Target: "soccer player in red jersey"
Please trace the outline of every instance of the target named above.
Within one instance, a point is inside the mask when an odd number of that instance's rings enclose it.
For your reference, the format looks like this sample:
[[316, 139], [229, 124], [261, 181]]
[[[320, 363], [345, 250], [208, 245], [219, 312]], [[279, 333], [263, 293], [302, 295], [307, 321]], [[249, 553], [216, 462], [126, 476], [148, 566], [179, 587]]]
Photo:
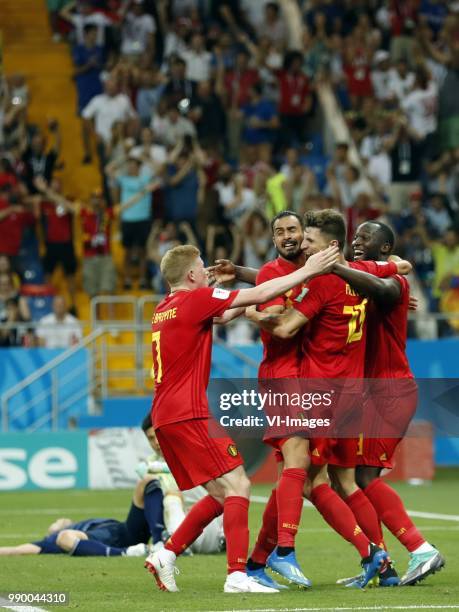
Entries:
[[228, 575], [224, 588], [224, 592], [279, 592], [257, 582], [245, 574], [249, 539], [248, 525], [249, 481], [242, 466], [243, 462], [232, 439], [221, 434], [217, 437], [210, 437], [209, 426], [219, 435], [219, 429], [210, 421], [206, 392], [210, 371], [212, 339], [212, 325], [216, 316], [221, 323], [233, 318], [234, 313], [224, 311], [241, 308], [254, 303], [259, 304], [272, 299], [304, 281], [331, 268], [337, 257], [337, 249], [333, 247], [308, 260], [307, 264], [288, 275], [272, 280], [250, 289], [231, 291], [208, 288], [208, 277], [198, 250], [190, 244], [173, 248], [167, 252], [161, 261], [161, 271], [170, 286], [171, 292], [157, 307], [152, 322], [152, 340], [155, 386], [155, 394], [152, 411], [153, 425], [163, 454], [180, 489], [185, 490], [202, 484], [210, 494], [196, 504], [162, 550], [154, 553], [147, 558], [146, 567], [155, 575], [159, 588], [170, 591], [178, 591], [174, 577], [176, 556], [185, 550], [200, 534], [205, 526], [217, 516], [223, 513], [223, 523], [227, 543]]
[[[406, 354], [407, 322], [409, 299], [409, 284], [405, 277], [398, 275], [384, 279], [379, 279], [360, 271], [338, 265], [333, 270], [361, 294], [371, 298], [368, 314], [368, 325], [372, 329], [366, 340], [365, 379], [384, 379], [381, 384], [370, 384], [371, 396], [367, 395], [365, 411], [373, 422], [379, 415], [395, 422], [400, 432], [399, 437], [371, 437], [370, 431], [364, 431], [359, 445], [356, 472], [357, 483], [372, 503], [381, 521], [410, 553], [410, 563], [407, 571], [400, 581], [393, 568], [390, 575], [379, 578], [383, 586], [392, 584], [411, 585], [440, 569], [445, 563], [440, 553], [424, 539], [411, 520], [398, 493], [379, 477], [383, 468], [392, 468], [393, 455], [416, 409], [417, 392]], [[358, 226], [352, 245], [355, 260], [387, 260], [393, 249], [395, 238], [390, 226], [371, 220]], [[398, 382], [388, 382], [393, 378]]]
[[[254, 549], [247, 563], [247, 573], [262, 583], [276, 588], [280, 586], [264, 571], [269, 556], [277, 546], [277, 554], [282, 575], [300, 586], [309, 587], [311, 584], [299, 567], [294, 550], [295, 538], [300, 520], [303, 503], [303, 490], [306, 477], [306, 470], [309, 464], [308, 441], [304, 437], [292, 434], [284, 437], [271, 437], [268, 432], [264, 441], [276, 448], [276, 457], [279, 463], [280, 476], [277, 485], [272, 491], [264, 512], [262, 526]], [[257, 285], [270, 279], [284, 276], [304, 265], [305, 257], [301, 247], [304, 237], [303, 221], [300, 216], [291, 211], [283, 211], [273, 218], [271, 225], [274, 244], [279, 255], [275, 260], [266, 263], [259, 271], [256, 278]], [[301, 351], [297, 338], [289, 339], [278, 339], [261, 329], [261, 337], [263, 344], [263, 355], [258, 374], [261, 387], [264, 380], [287, 378], [292, 379], [298, 378]], [[305, 283], [301, 283], [284, 294], [260, 306], [259, 311], [279, 314], [292, 307], [293, 301], [299, 297], [305, 289]]]
[[[308, 282], [308, 292], [299, 300], [294, 302], [293, 308], [277, 316], [256, 313], [255, 319], [271, 333], [282, 338], [291, 338], [309, 322], [307, 333], [303, 337], [303, 353], [300, 368], [301, 378], [334, 379], [362, 379], [364, 374], [366, 298], [360, 296], [342, 279], [332, 273]], [[358, 490], [354, 477], [354, 469], [356, 458], [356, 440], [344, 440], [328, 441], [322, 440], [312, 441], [311, 500], [328, 523], [346, 539], [355, 545], [361, 556], [364, 572], [360, 581], [352, 586], [363, 587], [377, 573], [381, 570], [387, 557], [387, 553], [372, 543], [359, 526], [350, 503], [346, 503], [328, 486], [327, 464], [338, 485], [349, 496]], [[331, 244], [337, 244], [341, 252], [344, 247], [346, 231], [343, 217], [335, 210], [325, 210], [306, 214], [305, 248], [307, 257], [326, 248]], [[365, 512], [359, 512], [374, 525], [378, 526], [377, 516], [370, 503], [366, 503]], [[361, 262], [360, 266], [377, 271], [376, 262]], [[394, 263], [385, 266], [384, 274], [392, 273], [397, 269]], [[383, 536], [378, 533], [374, 541], [381, 542]], [[340, 263], [347, 265], [342, 254]], [[358, 401], [358, 396], [354, 394], [353, 401]]]

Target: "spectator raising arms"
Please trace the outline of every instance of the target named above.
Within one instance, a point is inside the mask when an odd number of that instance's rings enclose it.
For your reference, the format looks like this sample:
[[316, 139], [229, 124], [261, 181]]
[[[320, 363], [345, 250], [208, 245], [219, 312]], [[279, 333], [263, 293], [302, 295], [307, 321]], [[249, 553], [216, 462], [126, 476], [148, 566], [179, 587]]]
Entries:
[[92, 158], [91, 149], [91, 135], [94, 129], [98, 146], [98, 152], [103, 165], [105, 158], [105, 148], [110, 142], [112, 134], [111, 129], [116, 122], [120, 122], [126, 124], [137, 116], [130, 100], [126, 94], [119, 93], [116, 81], [112, 79], [108, 79], [104, 85], [104, 93], [94, 96], [82, 112], [83, 124], [83, 142], [85, 153], [83, 163], [90, 163]]
[[74, 75], [78, 96], [78, 112], [81, 116], [83, 110], [96, 95], [102, 94], [103, 89], [100, 77], [103, 66], [105, 62], [105, 52], [103, 47], [97, 44], [97, 27], [94, 25], [86, 25], [84, 28], [84, 36], [82, 44], [78, 44], [73, 48]]
[[43, 178], [37, 177], [35, 181], [35, 187], [43, 196], [39, 208], [36, 212], [40, 217], [43, 224], [46, 252], [43, 264], [46, 282], [51, 283], [52, 276], [55, 269], [61, 265], [64, 271], [71, 302], [70, 310], [75, 311], [76, 282], [75, 275], [77, 268], [77, 262], [74, 250], [73, 239], [73, 216], [75, 212], [75, 206], [62, 195], [62, 188], [60, 180], [54, 179], [49, 188]]
[[149, 162], [151, 168], [141, 173], [142, 161], [138, 158], [131, 155], [127, 160], [126, 172], [119, 172], [120, 163], [107, 166], [106, 171], [114, 182], [113, 190], [114, 194], [114, 200], [120, 202], [119, 211], [121, 215], [122, 243], [125, 250], [125, 257], [123, 269], [124, 277], [124, 288], [129, 290], [132, 286], [132, 278], [135, 268], [139, 267], [140, 288], [146, 288], [147, 284], [146, 275], [146, 257], [145, 246], [150, 232], [151, 222], [151, 211], [152, 203], [151, 192], [159, 188], [161, 183], [152, 173], [157, 169], [153, 162]]

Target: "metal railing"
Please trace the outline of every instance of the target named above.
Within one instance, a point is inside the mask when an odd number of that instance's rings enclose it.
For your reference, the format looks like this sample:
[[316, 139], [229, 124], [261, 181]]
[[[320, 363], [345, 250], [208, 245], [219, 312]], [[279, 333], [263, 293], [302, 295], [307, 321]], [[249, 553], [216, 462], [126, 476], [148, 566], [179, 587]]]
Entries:
[[[110, 296], [94, 298], [91, 303], [91, 333], [5, 392], [1, 398], [1, 419], [3, 431], [7, 431], [14, 424], [34, 414], [36, 407], [45, 404], [50, 408], [42, 411], [34, 420], [30, 419], [25, 431], [34, 431], [47, 426], [56, 431], [78, 402], [86, 401], [86, 412], [96, 414], [100, 412], [103, 399], [123, 395], [149, 394], [154, 390], [150, 376], [151, 364], [151, 318], [155, 305], [164, 297], [158, 294], [139, 298], [124, 296]], [[234, 375], [229, 370], [234, 368], [242, 378], [255, 377], [259, 363], [237, 348], [229, 346], [215, 335], [214, 344], [229, 353], [232, 357], [222, 369], [223, 376]], [[410, 314], [410, 321], [414, 322], [418, 331], [437, 326], [442, 322], [448, 322], [452, 329], [459, 334], [459, 313], [436, 313], [418, 312]], [[88, 351], [87, 358], [64, 373], [58, 369], [84, 348]], [[109, 310], [115, 318], [102, 318], [100, 313]], [[73, 393], [62, 393], [62, 389], [68, 389], [74, 385]], [[44, 382], [37, 388], [31, 388], [38, 380]], [[4, 324], [2, 328], [13, 328], [16, 324]], [[24, 328], [30, 329], [31, 323], [23, 323]]]
[[[83, 349], [90, 347], [94, 350], [96, 341], [106, 332], [102, 329], [96, 329], [78, 343], [69, 348], [18, 383], [3, 393], [1, 399], [1, 405], [2, 427], [3, 431], [8, 431], [10, 422], [23, 417], [41, 402], [49, 398], [52, 410], [43, 412], [36, 421], [28, 426], [27, 431], [35, 431], [41, 427], [50, 423], [53, 430], [57, 430], [59, 426], [59, 417], [67, 411], [77, 400], [86, 395], [95, 397], [98, 393], [98, 378], [94, 375], [97, 370], [93, 366], [91, 374], [88, 378], [88, 384], [84, 389], [80, 386], [74, 395], [69, 397], [60, 406], [59, 399], [59, 383], [69, 384], [70, 377], [76, 377], [81, 378], [82, 374], [81, 368], [74, 370], [72, 374], [68, 373], [64, 381], [58, 381], [58, 367], [67, 361]], [[30, 401], [21, 401], [21, 407], [13, 412], [9, 410], [13, 400], [22, 394], [36, 382], [44, 379], [45, 376], [50, 376], [50, 385], [45, 387], [38, 395], [34, 395]], [[93, 354], [92, 359], [88, 359], [88, 368], [97, 364], [97, 356]]]
[[[84, 403], [86, 413], [99, 414], [103, 400], [110, 397], [153, 393], [153, 384], [150, 377], [151, 365], [151, 316], [155, 306], [164, 296], [152, 295], [138, 298], [123, 296], [110, 296], [94, 298], [91, 303], [91, 332], [76, 344], [70, 347], [2, 394], [0, 403], [2, 430], [6, 431], [21, 422], [21, 428], [31, 432], [44, 428], [58, 429], [78, 403]], [[243, 377], [254, 376], [259, 364], [239, 350], [228, 346], [220, 338], [215, 338], [215, 343], [227, 351], [241, 365]], [[117, 308], [123, 308], [122, 317], [106, 320], [99, 317], [100, 311], [109, 308], [115, 313]], [[80, 350], [87, 350], [87, 355], [74, 366], [70, 361]], [[7, 324], [4, 328], [23, 327], [30, 330], [31, 324]]]

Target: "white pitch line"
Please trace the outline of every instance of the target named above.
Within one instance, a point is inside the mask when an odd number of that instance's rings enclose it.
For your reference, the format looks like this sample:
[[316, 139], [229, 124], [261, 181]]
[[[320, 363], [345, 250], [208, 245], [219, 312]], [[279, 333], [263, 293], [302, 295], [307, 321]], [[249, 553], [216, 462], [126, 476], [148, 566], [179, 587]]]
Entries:
[[[57, 515], [62, 516], [66, 514], [77, 513], [80, 515], [84, 512], [85, 515], [102, 513], [106, 515], [107, 507], [102, 507], [88, 508], [44, 508], [14, 509], [0, 508], [0, 514], [9, 515], [31, 515], [38, 514]], [[117, 512], [127, 513], [128, 505], [120, 507], [111, 507], [110, 511], [114, 513]]]
[[259, 609], [255, 608], [247, 609], [227, 609], [223, 611], [206, 611], [209, 612], [318, 612], [322, 611], [335, 612], [344, 612], [357, 610], [362, 611], [400, 610], [436, 610], [459, 609], [459, 604], [447, 605], [432, 605], [427, 604], [423, 605], [384, 606], [367, 606], [345, 607], [318, 607], [296, 608], [279, 608]]
[[416, 518], [423, 518], [441, 520], [445, 520], [459, 522], [459, 515], [453, 515], [433, 513], [427, 512], [408, 510], [408, 514]]
[[[33, 515], [37, 514], [52, 515], [59, 515], [77, 513], [81, 515], [83, 508], [36, 508], [14, 509], [0, 508], [0, 515]], [[455, 515], [436, 513], [408, 510], [408, 514], [416, 518], [422, 518], [448, 521], [459, 522], [459, 515]], [[84, 508], [84, 515], [95, 515], [101, 513], [106, 514], [106, 507], [95, 507], [93, 508]], [[251, 497], [251, 501], [255, 503], [267, 503], [269, 497], [255, 495]], [[121, 513], [126, 512], [126, 506], [120, 507], [111, 507], [111, 513], [117, 512]], [[303, 508], [312, 508], [314, 507], [308, 500], [304, 500]]]
[[[35, 532], [37, 533], [29, 533], [25, 534], [21, 533], [3, 534], [1, 537], [2, 540], [20, 540], [23, 542], [41, 539], [44, 534]], [[423, 525], [421, 530], [424, 532], [459, 532], [459, 526]], [[297, 533], [307, 533], [328, 534], [332, 535], [335, 533], [330, 528], [325, 527], [321, 528], [300, 528]]]
[[5, 609], [12, 610], [16, 612], [47, 612], [46, 609], [39, 607], [27, 605], [26, 606], [22, 605], [11, 605], [10, 601], [4, 598], [0, 598], [0, 608]]
[[0, 607], [3, 609], [12, 610], [16, 612], [46, 612], [46, 610], [42, 608], [30, 606], [18, 606], [2, 605], [0, 602]]
[[[424, 512], [411, 510], [407, 510], [408, 514], [416, 518], [425, 518], [429, 519], [450, 521], [459, 522], [459, 515], [440, 514], [438, 513]], [[267, 503], [268, 497], [255, 495], [250, 498], [252, 502], [259, 503]], [[304, 500], [303, 505], [304, 508], [312, 508], [313, 506], [308, 500]]]

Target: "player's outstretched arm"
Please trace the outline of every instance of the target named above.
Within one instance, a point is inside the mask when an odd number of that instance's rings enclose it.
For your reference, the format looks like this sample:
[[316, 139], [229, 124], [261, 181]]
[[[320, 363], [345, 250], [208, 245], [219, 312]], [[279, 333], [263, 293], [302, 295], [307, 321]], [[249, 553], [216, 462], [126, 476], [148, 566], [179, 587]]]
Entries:
[[245, 313], [245, 307], [241, 307], [239, 308], [229, 309], [224, 312], [222, 316], [213, 318], [213, 323], [216, 324], [224, 325], [235, 319], [241, 315]]
[[352, 286], [357, 292], [373, 299], [380, 304], [389, 305], [393, 305], [400, 299], [401, 291], [400, 283], [394, 277], [384, 278], [380, 278], [369, 273], [362, 271], [340, 264], [335, 264], [332, 272], [339, 276]]
[[224, 259], [216, 260], [215, 265], [207, 268], [209, 276], [209, 278], [218, 283], [223, 283], [232, 281], [236, 279], [249, 284], [255, 285], [258, 272], [256, 269], [236, 265], [229, 260]]
[[302, 267], [288, 275], [267, 281], [253, 288], [240, 290], [233, 302], [230, 308], [261, 304], [273, 299], [299, 284], [308, 280], [318, 275], [330, 272], [337, 260], [339, 254], [338, 247], [333, 246], [312, 255]]
[[0, 556], [9, 556], [32, 555], [36, 555], [40, 553], [40, 547], [34, 544], [29, 543], [8, 547], [0, 547]]
[[412, 271], [413, 267], [412, 265], [409, 261], [401, 259], [399, 256], [393, 254], [389, 256], [389, 261], [390, 261], [394, 262], [397, 268], [397, 273], [401, 275], [407, 275]]
[[266, 311], [258, 312], [254, 305], [246, 309], [246, 316], [247, 318], [272, 335], [284, 339], [291, 338], [306, 324], [308, 320], [303, 314], [292, 308], [287, 310], [280, 314]]

